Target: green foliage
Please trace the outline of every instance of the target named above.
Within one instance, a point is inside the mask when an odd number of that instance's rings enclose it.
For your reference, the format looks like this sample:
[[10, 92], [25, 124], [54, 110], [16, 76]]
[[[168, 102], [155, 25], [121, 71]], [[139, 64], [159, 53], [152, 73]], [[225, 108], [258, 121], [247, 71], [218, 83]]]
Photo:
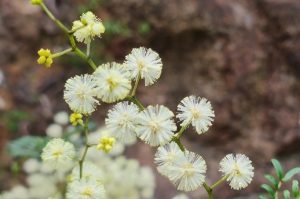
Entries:
[[271, 161], [274, 167], [276, 173], [280, 181], [282, 179], [283, 175], [283, 169], [279, 161], [275, 159], [272, 159]]
[[18, 157], [35, 158], [39, 158], [40, 155], [44, 146], [45, 146], [48, 141], [48, 138], [44, 137], [34, 136], [25, 136], [15, 140], [8, 144], [8, 150], [11, 156], [14, 157]]
[[15, 133], [19, 131], [19, 126], [22, 121], [30, 119], [30, 115], [26, 112], [17, 110], [11, 110], [13, 111], [8, 111], [8, 112], [4, 114], [3, 119], [8, 130]]
[[139, 24], [138, 30], [139, 34], [144, 35], [146, 35], [150, 33], [151, 29], [151, 28], [150, 24], [146, 21], [142, 22]]
[[128, 26], [120, 22], [112, 20], [108, 20], [103, 22], [105, 27], [105, 34], [117, 35], [119, 36], [130, 37], [132, 33]]
[[[263, 189], [269, 194], [265, 195], [262, 195], [258, 198], [263, 199], [269, 199], [267, 198], [278, 199], [279, 197], [280, 189], [282, 185], [282, 184], [287, 183], [296, 175], [300, 173], [300, 167], [293, 168], [285, 173], [279, 161], [275, 159], [272, 159], [271, 161], [275, 170], [276, 174], [276, 177], [273, 176], [269, 174], [266, 174], [265, 177], [271, 185], [266, 184], [262, 184], [261, 187]], [[300, 199], [299, 184], [297, 180], [293, 180], [292, 187], [292, 193], [294, 198], [296, 199]], [[284, 190], [282, 194], [284, 199], [291, 199], [291, 193], [288, 189]]]
[[83, 13], [97, 8], [104, 3], [105, 0], [88, 0], [85, 4], [81, 5], [78, 7], [78, 11], [79, 13]]
[[287, 172], [282, 180], [285, 182], [290, 181], [288, 180], [292, 180], [290, 179], [295, 175], [300, 173], [300, 167], [296, 167], [298, 168], [294, 168]]
[[297, 180], [293, 180], [292, 187], [292, 192], [295, 199], [300, 199], [299, 183]]

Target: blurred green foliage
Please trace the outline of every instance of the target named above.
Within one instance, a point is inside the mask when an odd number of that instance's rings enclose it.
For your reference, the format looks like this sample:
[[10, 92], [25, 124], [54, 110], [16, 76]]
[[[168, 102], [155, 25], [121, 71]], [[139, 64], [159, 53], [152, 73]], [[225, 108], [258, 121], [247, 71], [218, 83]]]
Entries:
[[151, 27], [149, 23], [150, 22], [144, 21], [140, 23], [138, 29], [139, 34], [143, 36], [144, 35], [145, 35], [149, 34], [151, 30]]
[[131, 31], [128, 26], [118, 21], [110, 20], [103, 22], [106, 30], [106, 33], [113, 35], [116, 35], [126, 37], [130, 37], [132, 35]]
[[19, 131], [20, 123], [25, 120], [30, 120], [31, 118], [30, 114], [28, 112], [17, 110], [13, 110], [6, 112], [3, 116], [3, 118], [2, 118], [4, 122], [6, 127], [10, 132], [14, 132], [15, 133]]
[[105, 0], [89, 0], [87, 1], [83, 4], [78, 7], [78, 12], [81, 13], [96, 9], [97, 8], [105, 2]]
[[42, 150], [48, 141], [50, 139], [46, 137], [32, 136], [24, 136], [13, 141], [8, 144], [8, 150], [10, 154], [13, 158], [21, 157], [32, 158], [39, 158], [42, 151]]

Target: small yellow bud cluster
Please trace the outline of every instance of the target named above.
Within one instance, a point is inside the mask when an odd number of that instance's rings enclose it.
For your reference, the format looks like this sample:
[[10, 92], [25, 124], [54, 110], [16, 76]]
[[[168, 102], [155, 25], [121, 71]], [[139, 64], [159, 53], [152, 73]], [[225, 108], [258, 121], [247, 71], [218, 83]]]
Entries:
[[79, 113], [72, 113], [70, 116], [70, 121], [73, 126], [77, 126], [79, 123], [79, 125], [83, 125], [83, 118], [82, 120], [83, 116], [83, 115]]
[[38, 52], [39, 57], [37, 61], [39, 65], [40, 64], [45, 64], [45, 66], [49, 68], [53, 62], [51, 51], [48, 49], [46, 49], [46, 50], [42, 48], [42, 50], [41, 48]]
[[99, 150], [103, 150], [106, 153], [110, 152], [112, 148], [116, 141], [114, 137], [102, 137], [99, 141], [99, 143], [96, 148]]
[[31, 4], [35, 5], [39, 5], [44, 1], [42, 0], [31, 0]]

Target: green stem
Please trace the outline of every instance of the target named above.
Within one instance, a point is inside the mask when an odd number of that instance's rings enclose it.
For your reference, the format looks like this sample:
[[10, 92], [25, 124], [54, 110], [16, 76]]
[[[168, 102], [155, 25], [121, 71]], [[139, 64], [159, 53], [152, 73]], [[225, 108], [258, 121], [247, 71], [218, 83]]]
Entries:
[[142, 111], [145, 109], [145, 108], [139, 100], [134, 96], [130, 96], [126, 98], [128, 100], [132, 102], [138, 106], [141, 112]]
[[91, 58], [84, 53], [77, 47], [72, 31], [71, 31], [56, 18], [47, 7], [44, 3], [42, 3], [40, 4], [43, 10], [50, 19], [66, 34], [68, 38], [73, 51], [74, 51], [75, 54], [84, 60], [91, 66], [93, 70], [96, 70], [97, 66]]
[[188, 128], [189, 124], [186, 125], [181, 127], [181, 128], [175, 136], [175, 138], [176, 136], [179, 140], [185, 130]]
[[86, 54], [89, 58], [90, 54], [91, 42], [88, 42], [87, 45], [87, 46]]
[[274, 195], [275, 199], [278, 199], [279, 195], [278, 197], [279, 194], [279, 191], [282, 185], [282, 181], [279, 181], [279, 183], [277, 187]]
[[181, 151], [185, 151], [185, 148], [181, 142], [179, 138], [175, 138], [175, 140], [173, 137], [173, 141], [177, 144]]
[[87, 118], [85, 123], [84, 128], [85, 143], [85, 147], [84, 152], [80, 160], [79, 161], [79, 174], [81, 180], [83, 173], [83, 164], [87, 154], [89, 147], [91, 147], [88, 143], [88, 130], [89, 118]]
[[141, 74], [139, 73], [134, 85], [131, 95], [131, 96], [135, 96], [136, 91], [140, 80], [141, 78]]
[[65, 50], [54, 54], [50, 57], [54, 58], [59, 57], [73, 51], [73, 49], [71, 48], [69, 48]]
[[228, 176], [227, 174], [226, 176], [224, 176], [213, 184], [211, 187], [211, 189], [213, 189], [219, 185], [223, 182], [227, 180]]
[[58, 27], [62, 29], [62, 31], [66, 33], [67, 35], [69, 32], [68, 28], [59, 21], [51, 12], [43, 2], [40, 5], [41, 7], [50, 19], [55, 22]]
[[205, 183], [203, 185], [209, 197], [209, 199], [213, 199], [214, 198], [213, 195], [213, 189], [210, 187]]
[[93, 62], [93, 60], [84, 53], [78, 48], [76, 47], [77, 48], [73, 49], [75, 54], [84, 60], [91, 66], [93, 70], [96, 70], [97, 68], [96, 64]]

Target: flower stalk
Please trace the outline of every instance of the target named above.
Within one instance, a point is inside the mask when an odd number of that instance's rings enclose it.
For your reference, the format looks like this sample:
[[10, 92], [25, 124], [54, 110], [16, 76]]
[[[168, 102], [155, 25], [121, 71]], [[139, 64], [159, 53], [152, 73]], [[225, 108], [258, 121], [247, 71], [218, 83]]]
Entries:
[[88, 130], [89, 118], [87, 117], [84, 125], [84, 129], [83, 132], [84, 130], [85, 142], [85, 148], [82, 156], [80, 160], [79, 161], [79, 174], [80, 178], [82, 178], [83, 172], [83, 165], [89, 148], [90, 147], [92, 146], [88, 144]]

